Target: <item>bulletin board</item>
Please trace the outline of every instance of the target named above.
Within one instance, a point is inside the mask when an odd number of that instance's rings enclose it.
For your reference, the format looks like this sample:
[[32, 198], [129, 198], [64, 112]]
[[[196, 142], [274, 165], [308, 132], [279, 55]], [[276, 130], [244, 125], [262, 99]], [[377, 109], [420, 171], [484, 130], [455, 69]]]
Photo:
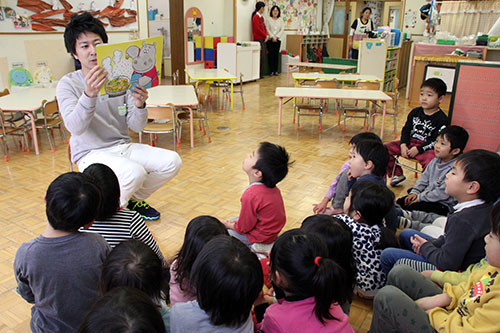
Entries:
[[73, 14], [85, 11], [91, 12], [93, 16], [100, 20], [105, 27], [107, 32], [116, 31], [138, 31], [137, 0], [95, 0], [91, 1], [69, 0], [3, 0], [7, 6], [0, 8], [0, 33], [36, 33], [63, 32], [70, 18]]
[[450, 107], [449, 116], [453, 125], [458, 125], [463, 127], [469, 132], [469, 139], [466, 150], [477, 149], [485, 149], [496, 152], [497, 148], [500, 143], [500, 70], [500, 63], [483, 62], [481, 63], [458, 63], [456, 68], [455, 81]]
[[285, 29], [292, 30], [297, 30], [301, 28], [307, 28], [311, 27], [314, 31], [318, 29], [318, 12], [319, 0], [268, 0], [265, 1], [267, 10], [266, 11], [266, 17], [268, 14], [270, 9], [273, 5], [277, 5], [280, 9], [281, 13], [280, 19], [283, 19], [285, 25]]

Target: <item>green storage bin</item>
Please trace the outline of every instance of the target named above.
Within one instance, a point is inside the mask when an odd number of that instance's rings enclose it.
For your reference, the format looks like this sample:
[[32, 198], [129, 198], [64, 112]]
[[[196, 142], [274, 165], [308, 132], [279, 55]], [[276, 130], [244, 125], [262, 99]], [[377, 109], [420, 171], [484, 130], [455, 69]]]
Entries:
[[[352, 72], [357, 72], [357, 69], [358, 61], [355, 59], [334, 58], [330, 57], [324, 57], [323, 59], [323, 63], [330, 64], [349, 65], [356, 66], [356, 69]], [[330, 69], [325, 69], [327, 68], [323, 69], [323, 72], [329, 74], [338, 74], [344, 70]]]
[[448, 40], [438, 39], [437, 42], [437, 44], [446, 45], [455, 45], [455, 41], [453, 40]]

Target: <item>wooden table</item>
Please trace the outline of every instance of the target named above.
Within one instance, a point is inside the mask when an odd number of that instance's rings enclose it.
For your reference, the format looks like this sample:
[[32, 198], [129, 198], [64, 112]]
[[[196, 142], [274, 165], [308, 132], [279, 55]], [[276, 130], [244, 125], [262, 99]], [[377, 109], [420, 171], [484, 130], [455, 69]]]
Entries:
[[216, 81], [229, 81], [231, 89], [231, 109], [233, 109], [233, 80], [237, 80], [237, 77], [226, 70], [221, 68], [214, 69], [198, 68], [189, 68], [184, 70], [188, 76], [188, 84], [191, 80], [196, 81], [205, 81], [209, 83]]
[[191, 148], [194, 148], [193, 129], [193, 113], [191, 107], [198, 105], [198, 100], [193, 85], [184, 85], [168, 86], [160, 85], [148, 89], [149, 96], [147, 102], [147, 106], [165, 106], [169, 104], [173, 104], [177, 107], [184, 107], [188, 109], [190, 116], [190, 140]]
[[0, 109], [6, 112], [14, 112], [18, 111], [28, 115], [31, 121], [33, 140], [36, 154], [38, 155], [39, 151], [37, 135], [35, 122], [37, 110], [41, 109], [43, 100], [51, 101], [55, 100], [56, 92], [56, 88], [27, 87], [21, 90], [16, 91], [4, 96], [0, 97]]
[[383, 137], [387, 102], [392, 100], [390, 96], [379, 90], [364, 90], [336, 89], [314, 88], [292, 87], [278, 87], [276, 89], [275, 96], [279, 98], [279, 108], [278, 131], [278, 135], [281, 135], [282, 105], [283, 98], [305, 98], [328, 99], [364, 100], [369, 101], [380, 101], [383, 105], [382, 122], [380, 136], [382, 140]]
[[297, 67], [299, 71], [301, 67], [308, 68], [333, 69], [335, 69], [345, 71], [351, 71], [356, 69], [356, 66], [350, 65], [335, 64], [319, 63], [300, 62], [296, 63], [288, 63], [288, 72], [287, 83], [289, 83], [290, 77], [290, 73], [296, 70], [292, 70], [293, 67]]
[[351, 74], [336, 74], [314, 73], [293, 73], [292, 76], [295, 82], [295, 86], [297, 86], [298, 81], [301, 80], [305, 81], [310, 80], [335, 80], [343, 82], [354, 82], [359, 80], [368, 81], [377, 81], [381, 82], [381, 79], [373, 75]]

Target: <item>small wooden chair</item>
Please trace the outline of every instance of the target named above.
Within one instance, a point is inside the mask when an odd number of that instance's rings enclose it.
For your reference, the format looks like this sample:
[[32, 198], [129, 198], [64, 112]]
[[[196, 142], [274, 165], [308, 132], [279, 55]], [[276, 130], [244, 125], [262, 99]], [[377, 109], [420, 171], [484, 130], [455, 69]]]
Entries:
[[[324, 107], [322, 100], [319, 100], [319, 103], [314, 103], [314, 99], [309, 99], [308, 103], [294, 104], [294, 118], [293, 120], [295, 124], [295, 112], [297, 115], [297, 130], [301, 129], [300, 128], [300, 116], [319, 116], [320, 131], [322, 131], [322, 119]], [[316, 80], [312, 87], [317, 88], [330, 88], [335, 89], [338, 83], [337, 80]], [[301, 110], [305, 110], [309, 112], [301, 112]], [[318, 112], [316, 115], [316, 110]]]
[[[199, 123], [200, 131], [204, 130], [204, 135], [208, 135], [209, 144], [211, 140], [208, 123], [208, 115], [207, 113], [209, 104], [210, 104], [208, 95], [207, 94], [207, 84], [199, 80], [196, 84], [196, 91], [198, 99], [198, 106], [192, 107], [193, 117], [193, 121], [198, 121]], [[182, 131], [182, 123], [190, 121], [190, 115], [188, 110], [184, 110], [177, 113], [178, 127], [178, 140], [177, 145], [179, 146], [181, 141]]]
[[[240, 94], [242, 102], [243, 110], [245, 110], [245, 104], [243, 94], [243, 82], [242, 77], [243, 79], [243, 73], [240, 73], [239, 84], [239, 88], [238, 90], [234, 89], [234, 84], [233, 87], [233, 97], [235, 93], [236, 94]], [[223, 108], [226, 104], [226, 100], [230, 106], [231, 98], [231, 85], [227, 86], [223, 89], [223, 98], [224, 102], [223, 103]]]
[[24, 126], [26, 123], [22, 117], [22, 124], [19, 125], [11, 119], [7, 121], [3, 110], [0, 109], [0, 119], [2, 130], [0, 134], [4, 145], [5, 159], [7, 162], [7, 156], [8, 146], [6, 141], [8, 135], [21, 137], [19, 144], [20, 148], [23, 152], [25, 151], [30, 152], [29, 142], [28, 137], [29, 132], [31, 131], [31, 127]]
[[[400, 166], [401, 168], [409, 170], [414, 172], [414, 177], [417, 178], [420, 173], [421, 175], [423, 171], [419, 168], [419, 163], [416, 159], [410, 158], [405, 158], [401, 156], [394, 156], [395, 160], [394, 165], [391, 176], [391, 182], [394, 177], [395, 170], [397, 166]], [[415, 164], [415, 167], [412, 166], [407, 164], [402, 163], [399, 159], [403, 159]]]
[[62, 118], [59, 112], [58, 108], [57, 99], [49, 102], [43, 100], [42, 106], [42, 110], [43, 118], [39, 118], [35, 120], [36, 128], [45, 129], [48, 137], [52, 153], [55, 151], [54, 144], [52, 140], [53, 136], [53, 128], [59, 128], [66, 144], [68, 143], [66, 135], [65, 130], [62, 124]]
[[177, 123], [175, 115], [175, 107], [172, 103], [167, 106], [157, 107], [148, 107], [148, 122], [144, 128], [139, 134], [139, 143], [142, 143], [142, 134], [145, 133], [150, 135], [150, 146], [156, 146], [157, 134], [165, 134], [172, 133], [173, 137], [173, 144], [174, 150], [176, 150], [177, 136]]
[[[341, 118], [343, 114], [343, 124], [344, 122], [343, 131], [347, 130], [346, 129], [347, 112], [352, 112], [353, 114], [349, 118], [364, 118], [364, 127], [368, 130], [369, 123], [372, 110], [377, 106], [371, 102], [366, 101], [366, 106], [362, 107], [357, 107], [357, 100], [353, 106], [345, 106], [342, 100], [341, 102], [340, 106], [341, 112], [339, 112], [338, 125], [340, 125]], [[376, 81], [371, 81], [357, 80], [354, 87], [344, 86], [341, 88], [346, 89], [373, 90], [380, 90], [380, 82]], [[362, 113], [362, 116], [357, 116], [356, 113]]]

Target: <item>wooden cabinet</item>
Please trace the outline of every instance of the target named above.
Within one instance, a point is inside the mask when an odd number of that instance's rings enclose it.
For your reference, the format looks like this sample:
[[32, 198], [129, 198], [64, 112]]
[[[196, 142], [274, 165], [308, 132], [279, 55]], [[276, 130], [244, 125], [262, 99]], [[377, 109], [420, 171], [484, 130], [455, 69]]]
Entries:
[[329, 35], [306, 35], [294, 34], [290, 34], [286, 36], [286, 47], [289, 52], [299, 55], [300, 61], [303, 62], [307, 62], [307, 47], [325, 47], [329, 39]]
[[389, 48], [385, 42], [380, 40], [364, 40], [360, 42], [360, 53], [358, 67], [359, 74], [372, 75], [379, 77], [383, 82], [383, 91], [393, 91], [393, 80], [396, 76], [398, 71], [398, 67], [400, 48], [396, 47]]

